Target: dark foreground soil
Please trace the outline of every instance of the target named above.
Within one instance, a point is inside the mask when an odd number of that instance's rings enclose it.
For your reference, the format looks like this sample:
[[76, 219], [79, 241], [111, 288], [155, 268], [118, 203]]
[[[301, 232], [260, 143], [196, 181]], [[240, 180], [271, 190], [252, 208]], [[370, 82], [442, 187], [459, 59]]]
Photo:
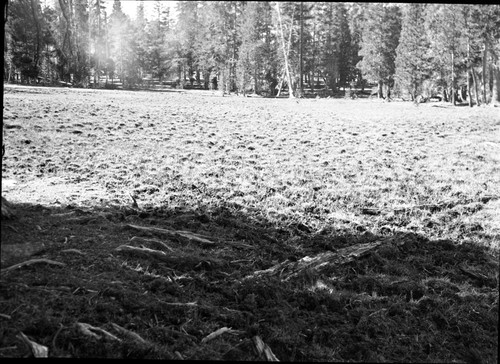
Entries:
[[[498, 322], [497, 263], [481, 249], [471, 245], [456, 246], [451, 241], [429, 241], [416, 235], [404, 235], [385, 238], [383, 246], [350, 263], [329, 268], [325, 279], [303, 272], [294, 281], [282, 282], [278, 276], [252, 277], [253, 273], [287, 259], [298, 260], [293, 248], [280, 243], [293, 233], [310, 254], [351, 244], [374, 242], [377, 236], [339, 236], [335, 239], [277, 230], [263, 222], [255, 223], [224, 210], [209, 214], [199, 211], [161, 211], [139, 212], [129, 209], [90, 210], [71, 207], [60, 209], [26, 205], [16, 206], [17, 220], [2, 221], [2, 241], [19, 247], [30, 243], [32, 259], [45, 258], [65, 265], [38, 263], [1, 273], [1, 356], [30, 356], [30, 351], [18, 337], [20, 331], [37, 343], [48, 347], [50, 357], [85, 357], [219, 359], [251, 360], [260, 358], [253, 349], [252, 338], [259, 335], [280, 360], [436, 362], [440, 361], [495, 362], [497, 353]], [[134, 231], [129, 225], [152, 226], [192, 232], [200, 231], [217, 238], [215, 243], [201, 247], [201, 243], [169, 238], [167, 250], [157, 240], [161, 235]], [[116, 251], [123, 244], [159, 248], [167, 253], [163, 256]], [[97, 330], [94, 337], [82, 333], [76, 323], [85, 323], [105, 330], [119, 338], [110, 339]], [[237, 330], [203, 343], [205, 336], [223, 327]], [[144, 341], [122, 335], [113, 328], [114, 323], [140, 336]]]
[[[30, 356], [71, 357], [232, 360], [415, 362], [446, 362], [497, 363], [498, 356], [498, 257], [484, 246], [447, 239], [431, 239], [421, 234], [395, 231], [381, 235], [362, 229], [349, 231], [332, 228], [319, 231], [299, 222], [282, 224], [258, 214], [221, 202], [215, 206], [171, 206], [165, 203], [143, 207], [131, 202], [127, 204], [45, 204], [13, 202], [14, 218], [2, 219], [2, 268], [0, 282], [0, 357], [26, 357]], [[343, 252], [360, 246], [361, 254], [349, 253], [330, 259], [322, 266], [302, 266], [321, 254]]]

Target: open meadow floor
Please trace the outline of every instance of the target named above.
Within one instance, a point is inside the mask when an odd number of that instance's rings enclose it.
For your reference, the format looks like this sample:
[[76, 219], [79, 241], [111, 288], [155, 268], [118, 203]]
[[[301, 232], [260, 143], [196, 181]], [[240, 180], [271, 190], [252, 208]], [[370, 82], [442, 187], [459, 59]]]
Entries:
[[498, 362], [498, 322], [500, 222], [500, 110], [492, 107], [454, 107], [444, 103], [415, 104], [374, 100], [245, 98], [201, 91], [144, 92], [4, 86], [3, 120], [5, 152], [2, 163], [2, 192], [17, 216], [2, 220], [0, 295], [0, 357], [22, 357], [47, 350], [50, 357], [89, 357], [236, 360], [416, 362]]

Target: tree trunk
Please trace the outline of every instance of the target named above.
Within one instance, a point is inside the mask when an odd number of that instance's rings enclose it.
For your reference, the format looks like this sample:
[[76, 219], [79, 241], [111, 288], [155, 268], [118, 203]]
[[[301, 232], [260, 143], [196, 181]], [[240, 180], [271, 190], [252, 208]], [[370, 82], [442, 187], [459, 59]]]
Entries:
[[40, 25], [41, 17], [38, 13], [38, 2], [34, 0], [31, 0], [31, 5], [33, 18], [35, 23], [36, 33], [36, 38], [37, 42], [35, 55], [34, 59], [35, 67], [38, 68], [41, 50], [41, 32]]
[[222, 98], [223, 96], [224, 98], [225, 90], [225, 71], [224, 66], [223, 66], [219, 68], [219, 78], [218, 87], [220, 90]]
[[[476, 72], [473, 67], [472, 70], [472, 75], [474, 87], [475, 99], [476, 105], [478, 106], [480, 105], [479, 100], [479, 92], [477, 80]], [[469, 95], [470, 97], [470, 92]]]
[[470, 54], [470, 41], [468, 37], [467, 40], [467, 82], [468, 102], [470, 107], [472, 107], [473, 106], [471, 90], [471, 73]]
[[451, 102], [452, 102], [455, 107], [456, 105], [456, 99], [455, 86], [454, 67], [454, 53], [452, 50], [451, 57]]
[[483, 103], [487, 105], [486, 87], [486, 83], [487, 79], [486, 75], [487, 69], [487, 43], [485, 42], [484, 46], [482, 64], [482, 95]]
[[493, 78], [492, 99], [492, 105], [496, 105], [500, 104], [500, 95], [499, 91], [500, 83], [500, 63], [498, 60], [496, 65], [495, 63], [492, 68], [493, 72]]
[[303, 3], [301, 0], [300, 7], [300, 58], [300, 73], [299, 92], [301, 98], [303, 95], [303, 43]]
[[[289, 91], [289, 98], [294, 98], [292, 87], [292, 82], [289, 68], [288, 63], [288, 55], [286, 49], [284, 36], [281, 18], [280, 10], [279, 6], [279, 2], [276, 2], [276, 8], [277, 10], [280, 29], [280, 38], [281, 38], [284, 57], [285, 67], [286, 72]], [[290, 29], [290, 36], [289, 45], [291, 39], [292, 29]], [[292, 18], [292, 25], [293, 23], [293, 16]]]
[[256, 94], [260, 94], [260, 89], [258, 75], [258, 71], [257, 67], [255, 67], [254, 72], [253, 79], [254, 77], [254, 93]]

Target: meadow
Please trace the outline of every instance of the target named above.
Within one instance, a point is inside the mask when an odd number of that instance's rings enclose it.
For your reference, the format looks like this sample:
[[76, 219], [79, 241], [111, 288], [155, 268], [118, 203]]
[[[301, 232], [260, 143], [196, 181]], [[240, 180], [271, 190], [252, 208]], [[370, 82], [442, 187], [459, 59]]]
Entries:
[[[250, 360], [259, 359], [339, 361], [460, 362], [498, 362], [498, 254], [500, 238], [500, 114], [497, 107], [455, 107], [439, 102], [420, 104], [372, 99], [281, 99], [225, 96], [207, 91], [157, 92], [14, 87], [4, 86], [4, 141], [6, 152], [2, 162], [2, 194], [12, 205], [18, 217], [2, 221], [2, 275], [0, 286], [2, 325], [0, 356], [29, 356], [29, 346], [19, 333], [48, 348], [48, 356]], [[309, 264], [320, 256], [321, 264]]]

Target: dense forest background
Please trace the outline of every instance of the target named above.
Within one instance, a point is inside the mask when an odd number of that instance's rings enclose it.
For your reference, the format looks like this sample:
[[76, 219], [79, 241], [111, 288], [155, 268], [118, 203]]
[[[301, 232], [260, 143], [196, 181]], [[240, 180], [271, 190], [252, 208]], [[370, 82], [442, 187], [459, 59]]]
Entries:
[[112, 87], [134, 88], [145, 87], [153, 82], [181, 87], [216, 88], [223, 91], [275, 95], [284, 87], [290, 97], [298, 97], [321, 88], [333, 94], [375, 85], [379, 97], [397, 96], [406, 100], [427, 99], [437, 95], [445, 101], [475, 104], [496, 104], [500, 102], [500, 5], [301, 2], [202, 1], [177, 1], [175, 20], [164, 2], [155, 1], [153, 18], [146, 20], [143, 3], [138, 1], [136, 17], [132, 19], [124, 13], [119, 0], [113, 2], [111, 11], [107, 10], [102, 0], [10, 0], [6, 14], [4, 48], [4, 81], [31, 84], [61, 84], [79, 87]]

